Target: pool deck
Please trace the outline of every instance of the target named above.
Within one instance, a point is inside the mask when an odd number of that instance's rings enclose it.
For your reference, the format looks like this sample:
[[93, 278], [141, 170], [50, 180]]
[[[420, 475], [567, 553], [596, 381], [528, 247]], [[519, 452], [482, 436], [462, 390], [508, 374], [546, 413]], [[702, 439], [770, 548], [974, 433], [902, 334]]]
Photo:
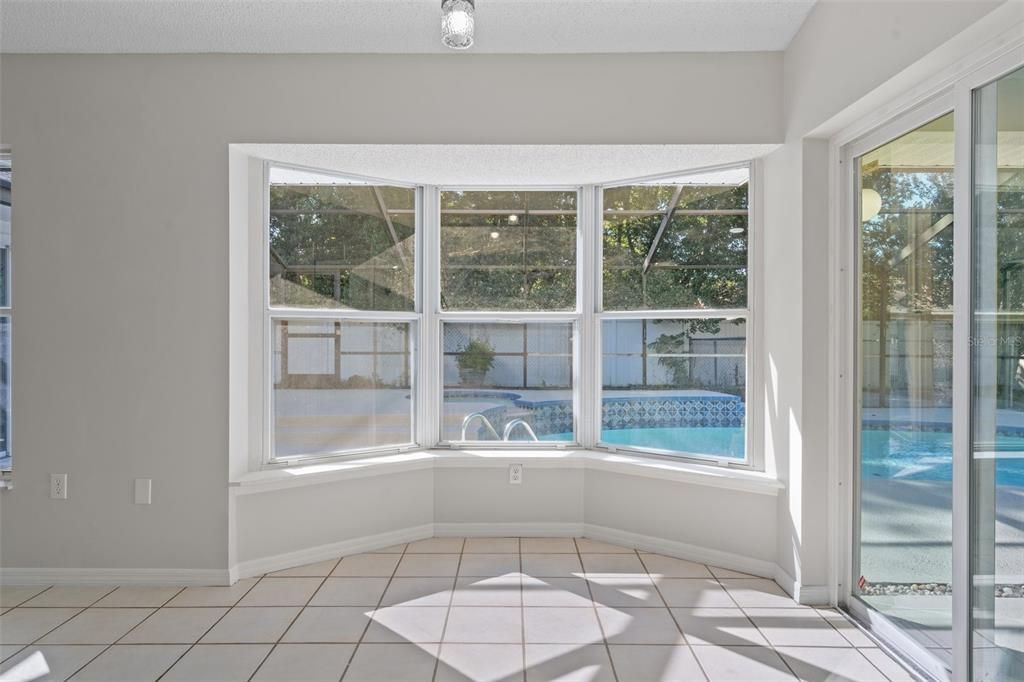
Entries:
[[[862, 483], [862, 573], [871, 582], [924, 583], [937, 582], [950, 583], [952, 574], [952, 547], [950, 542], [952, 523], [952, 487], [950, 482], [870, 479]], [[995, 492], [996, 513], [992, 529], [995, 537], [995, 582], [1001, 584], [1024, 584], [1024, 488], [1000, 484]]]

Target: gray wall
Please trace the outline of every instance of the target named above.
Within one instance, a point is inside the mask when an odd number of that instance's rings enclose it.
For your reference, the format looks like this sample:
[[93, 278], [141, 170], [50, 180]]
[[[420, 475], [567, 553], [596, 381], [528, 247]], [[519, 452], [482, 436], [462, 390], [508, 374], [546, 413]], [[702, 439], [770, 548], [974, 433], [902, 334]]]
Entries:
[[[771, 143], [782, 140], [781, 54], [607, 56], [248, 56], [202, 55], [160, 56], [4, 55], [1, 60], [0, 141], [12, 147], [16, 170], [13, 249], [15, 275], [14, 378], [15, 489], [0, 493], [3, 567], [225, 568], [229, 565], [228, 432], [228, 144], [233, 142], [384, 143]], [[69, 473], [69, 500], [58, 502], [47, 499], [50, 473]], [[132, 505], [134, 477], [153, 478], [153, 505]], [[367, 511], [342, 499], [332, 512], [365, 515]], [[242, 537], [249, 533], [243, 503], [237, 519]]]

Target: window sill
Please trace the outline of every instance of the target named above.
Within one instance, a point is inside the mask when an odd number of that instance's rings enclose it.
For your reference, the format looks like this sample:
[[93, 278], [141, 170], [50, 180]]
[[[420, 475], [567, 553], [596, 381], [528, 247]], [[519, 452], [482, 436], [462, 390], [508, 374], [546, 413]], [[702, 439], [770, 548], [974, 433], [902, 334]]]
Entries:
[[523, 463], [526, 468], [563, 469], [586, 469], [770, 495], [776, 495], [785, 485], [766, 473], [715, 466], [673, 461], [660, 458], [582, 449], [568, 450], [563, 449], [483, 450], [464, 449], [460, 450], [425, 450], [327, 463], [310, 464], [252, 472], [229, 482], [229, 486], [236, 495], [254, 494], [276, 490], [412, 471], [440, 468], [505, 468], [511, 463]]
[[13, 478], [11, 472], [8, 471], [0, 473], [0, 490], [9, 489], [13, 489]]

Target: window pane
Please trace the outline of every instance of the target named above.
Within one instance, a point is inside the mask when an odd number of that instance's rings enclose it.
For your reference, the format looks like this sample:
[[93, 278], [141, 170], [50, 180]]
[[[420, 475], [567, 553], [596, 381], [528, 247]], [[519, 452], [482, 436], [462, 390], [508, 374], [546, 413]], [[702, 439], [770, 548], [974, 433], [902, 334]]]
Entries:
[[600, 441], [606, 445], [740, 459], [745, 458], [746, 320], [708, 319], [667, 320], [645, 319], [641, 320], [605, 320], [602, 324], [602, 425]]
[[273, 321], [273, 396], [274, 452], [277, 458], [305, 455], [329, 455], [355, 449], [407, 444], [412, 442], [412, 396], [410, 374], [411, 324], [295, 319]]
[[605, 310], [712, 308], [744, 308], [747, 304], [748, 182], [749, 171], [744, 168], [690, 176], [676, 181], [608, 188], [603, 191], [603, 298]]
[[444, 310], [575, 310], [577, 193], [550, 191], [447, 191], [441, 193], [441, 298]]
[[11, 471], [10, 428], [10, 395], [11, 321], [9, 316], [0, 317], [0, 471]]
[[975, 91], [973, 240], [972, 399], [971, 497], [972, 501], [972, 614], [974, 680], [1024, 680], [1024, 268], [1024, 103], [1024, 68]]
[[311, 308], [342, 308], [364, 310], [414, 310], [415, 191], [410, 188], [366, 185], [331, 177], [282, 169], [271, 169], [269, 243], [270, 305]]
[[864, 603], [886, 616], [947, 663], [950, 655], [935, 643], [951, 641], [952, 519], [952, 446], [951, 433], [953, 305], [953, 192], [954, 122], [950, 113], [861, 156], [857, 190], [860, 203], [860, 321], [859, 325], [860, 407], [857, 515], [858, 536], [855, 540], [852, 590]]
[[[514, 424], [508, 440], [531, 441], [530, 428], [539, 440], [575, 441], [574, 430], [572, 385], [573, 375], [573, 325], [569, 323], [536, 323], [524, 324], [502, 323], [446, 323], [443, 327], [443, 374], [444, 394], [442, 439], [448, 441], [471, 440], [500, 441], [511, 423], [521, 420], [529, 427]], [[474, 414], [481, 415], [466, 423], [466, 417]], [[486, 427], [489, 422], [497, 436]]]

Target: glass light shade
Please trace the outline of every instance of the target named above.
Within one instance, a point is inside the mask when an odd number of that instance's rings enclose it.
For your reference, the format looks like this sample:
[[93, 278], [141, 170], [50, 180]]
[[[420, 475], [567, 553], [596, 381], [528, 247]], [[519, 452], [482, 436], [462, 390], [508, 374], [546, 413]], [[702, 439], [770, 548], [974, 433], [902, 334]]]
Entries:
[[473, 45], [474, 23], [474, 15], [475, 5], [473, 0], [442, 0], [442, 43], [451, 49], [467, 49]]
[[882, 206], [882, 199], [879, 193], [875, 190], [871, 188], [863, 188], [862, 193], [861, 205], [862, 213], [862, 222], [868, 222], [878, 215]]

